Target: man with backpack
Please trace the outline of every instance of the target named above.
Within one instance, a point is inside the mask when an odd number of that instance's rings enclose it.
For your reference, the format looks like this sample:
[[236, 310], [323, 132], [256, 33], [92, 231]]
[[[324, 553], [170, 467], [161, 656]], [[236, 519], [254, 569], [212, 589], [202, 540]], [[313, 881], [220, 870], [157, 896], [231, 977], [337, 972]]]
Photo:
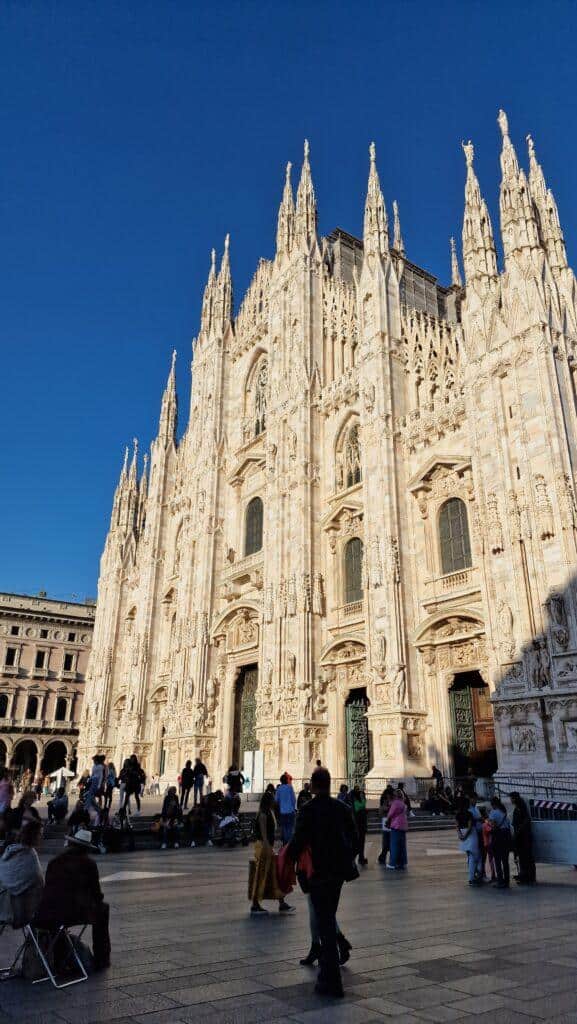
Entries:
[[146, 778], [135, 753], [129, 758], [125, 776], [126, 809], [130, 812], [130, 797], [134, 796], [137, 809], [135, 813], [140, 814], [141, 809], [140, 798], [140, 794]]

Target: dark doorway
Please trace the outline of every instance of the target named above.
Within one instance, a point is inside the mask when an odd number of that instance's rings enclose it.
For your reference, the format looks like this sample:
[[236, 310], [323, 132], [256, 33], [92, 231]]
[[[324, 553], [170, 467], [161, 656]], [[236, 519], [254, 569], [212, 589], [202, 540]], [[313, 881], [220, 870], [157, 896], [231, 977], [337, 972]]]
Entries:
[[496, 749], [493, 714], [489, 688], [478, 671], [457, 673], [449, 692], [453, 737], [453, 757], [455, 775], [460, 776], [472, 773], [478, 776], [488, 776], [493, 774], [497, 767]]
[[66, 766], [67, 753], [65, 744], [60, 741], [53, 741], [47, 745], [41, 763], [41, 770], [44, 775], [49, 775], [58, 769]]
[[166, 756], [166, 750], [164, 742], [165, 732], [166, 732], [165, 727], [162, 728], [159, 755], [159, 774], [161, 777], [164, 775]]
[[254, 664], [242, 667], [237, 680], [235, 690], [234, 735], [233, 746], [233, 761], [242, 769], [245, 751], [253, 751], [258, 749], [258, 741], [256, 735], [256, 694], [258, 682], [258, 665]]
[[346, 744], [347, 764], [347, 779], [349, 786], [363, 784], [370, 767], [370, 753], [368, 724], [366, 715], [368, 704], [366, 688], [359, 688], [351, 691], [345, 705]]
[[14, 751], [12, 763], [15, 768], [20, 771], [30, 770], [33, 774], [36, 770], [37, 758], [37, 750], [35, 744], [28, 739], [17, 744]]
[[7, 764], [7, 748], [5, 742], [0, 740], [0, 767], [5, 767]]

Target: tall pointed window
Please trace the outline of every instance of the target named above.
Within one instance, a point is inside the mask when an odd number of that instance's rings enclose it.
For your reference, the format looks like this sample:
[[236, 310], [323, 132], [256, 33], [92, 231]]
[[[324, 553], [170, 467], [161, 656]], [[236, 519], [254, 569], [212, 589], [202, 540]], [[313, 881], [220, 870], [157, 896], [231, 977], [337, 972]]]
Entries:
[[448, 574], [470, 567], [472, 563], [471, 558], [470, 540], [466, 507], [464, 502], [457, 498], [452, 498], [442, 505], [439, 515], [439, 536], [442, 574]]
[[361, 601], [363, 597], [362, 566], [363, 564], [363, 543], [361, 539], [357, 537], [353, 537], [347, 542], [344, 552], [344, 576], [345, 604]]
[[362, 478], [359, 432], [359, 427], [357, 422], [350, 427], [346, 437], [344, 451], [345, 473], [345, 486], [348, 488], [360, 482]]
[[263, 505], [262, 501], [259, 497], [255, 497], [249, 503], [247, 507], [245, 523], [245, 557], [262, 549], [263, 533]]
[[266, 427], [267, 396], [268, 390], [268, 363], [266, 359], [263, 359], [257, 369], [255, 384], [254, 419], [254, 436], [257, 437], [265, 431]]

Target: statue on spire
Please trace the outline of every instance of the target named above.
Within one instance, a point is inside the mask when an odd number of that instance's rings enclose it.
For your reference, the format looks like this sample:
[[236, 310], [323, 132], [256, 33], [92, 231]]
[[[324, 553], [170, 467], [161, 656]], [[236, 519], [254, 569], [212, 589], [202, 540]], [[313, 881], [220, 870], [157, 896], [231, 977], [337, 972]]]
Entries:
[[376, 164], [376, 148], [374, 142], [369, 145], [370, 166], [366, 200], [365, 205], [363, 239], [365, 254], [374, 253], [379, 256], [384, 256], [388, 251], [389, 241], [387, 216]]
[[295, 226], [295, 209], [291, 179], [291, 175], [292, 165], [290, 161], [286, 165], [284, 189], [277, 220], [277, 232], [276, 239], [278, 255], [287, 255], [291, 252], [294, 238]]
[[504, 139], [508, 137], [509, 133], [509, 128], [507, 115], [501, 108], [498, 113], [497, 119], [502, 135]]
[[401, 232], [399, 212], [398, 204], [396, 200], [393, 200], [394, 229], [393, 248], [404, 257], [405, 254], [405, 248]]
[[466, 144], [463, 140], [461, 144], [465, 155], [466, 163], [467, 168], [473, 168], [474, 152], [474, 145], [470, 139]]
[[317, 211], [315, 195], [312, 180], [309, 159], [310, 147], [307, 139], [304, 143], [304, 156], [302, 170], [297, 193], [295, 221], [295, 237], [309, 249], [317, 242], [316, 234], [317, 224]]

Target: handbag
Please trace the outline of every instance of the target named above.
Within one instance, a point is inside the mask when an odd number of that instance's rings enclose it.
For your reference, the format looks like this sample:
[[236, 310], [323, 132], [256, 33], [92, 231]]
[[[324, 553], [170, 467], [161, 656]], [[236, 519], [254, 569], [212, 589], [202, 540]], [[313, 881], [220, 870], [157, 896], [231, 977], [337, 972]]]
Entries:
[[312, 857], [312, 852], [310, 847], [306, 846], [300, 853], [297, 863], [296, 876], [302, 892], [306, 894], [310, 891], [310, 882], [314, 873], [314, 869]]
[[287, 894], [293, 891], [294, 886], [296, 883], [296, 876], [293, 862], [288, 855], [288, 844], [281, 848], [276, 858], [276, 869], [278, 886], [283, 894]]

